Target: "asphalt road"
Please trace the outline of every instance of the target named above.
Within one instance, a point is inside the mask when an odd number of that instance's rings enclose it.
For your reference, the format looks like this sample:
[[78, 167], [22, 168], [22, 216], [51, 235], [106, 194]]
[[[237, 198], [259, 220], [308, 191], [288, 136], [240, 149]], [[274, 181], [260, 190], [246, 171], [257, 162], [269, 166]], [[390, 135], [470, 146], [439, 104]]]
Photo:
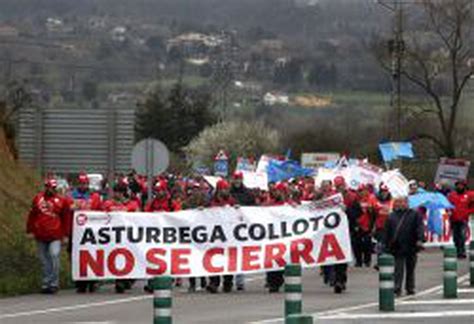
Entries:
[[[341, 295], [334, 294], [331, 289], [323, 284], [318, 269], [305, 270], [303, 279], [304, 295], [304, 312], [314, 315], [317, 323], [446, 323], [451, 318], [455, 319], [455, 323], [474, 323], [474, 290], [464, 286], [469, 263], [465, 261], [459, 263], [459, 277], [464, 277], [464, 283], [458, 300], [447, 302], [442, 300], [441, 290], [442, 278], [442, 255], [439, 249], [434, 249], [420, 255], [417, 270], [417, 296], [408, 298], [404, 297], [398, 301], [396, 313], [385, 314], [377, 312], [378, 286], [378, 273], [371, 268], [350, 269], [348, 291]], [[0, 299], [0, 324], [55, 323], [108, 323], [112, 324], [139, 323], [152, 323], [152, 296], [142, 293], [142, 283], [138, 283], [132, 291], [122, 295], [115, 294], [110, 286], [104, 287], [96, 294], [77, 295], [72, 291], [61, 291], [57, 296], [28, 295], [14, 298]], [[284, 294], [268, 294], [264, 288], [263, 275], [246, 278], [246, 291], [212, 295], [202, 292], [190, 294], [186, 291], [187, 281], [184, 287], [173, 290], [173, 323], [282, 323]]]

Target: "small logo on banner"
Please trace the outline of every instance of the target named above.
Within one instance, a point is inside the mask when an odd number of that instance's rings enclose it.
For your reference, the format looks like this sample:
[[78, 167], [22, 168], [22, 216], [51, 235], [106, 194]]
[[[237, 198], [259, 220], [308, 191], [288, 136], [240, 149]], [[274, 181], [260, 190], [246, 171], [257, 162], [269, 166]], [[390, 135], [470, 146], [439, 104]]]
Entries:
[[83, 214], [79, 214], [76, 218], [76, 222], [78, 226], [83, 226], [87, 223], [88, 219], [87, 215]]

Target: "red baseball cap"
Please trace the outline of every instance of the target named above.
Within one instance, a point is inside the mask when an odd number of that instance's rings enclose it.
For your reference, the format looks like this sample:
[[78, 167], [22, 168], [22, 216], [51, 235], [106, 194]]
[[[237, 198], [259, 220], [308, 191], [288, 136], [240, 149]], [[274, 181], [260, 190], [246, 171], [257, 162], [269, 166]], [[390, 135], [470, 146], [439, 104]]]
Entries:
[[44, 183], [45, 187], [48, 188], [56, 189], [58, 185], [57, 180], [53, 178], [48, 178], [50, 179], [46, 179]]
[[219, 190], [226, 190], [230, 189], [230, 184], [228, 183], [229, 182], [223, 179], [221, 179], [217, 182], [216, 187], [216, 189]]

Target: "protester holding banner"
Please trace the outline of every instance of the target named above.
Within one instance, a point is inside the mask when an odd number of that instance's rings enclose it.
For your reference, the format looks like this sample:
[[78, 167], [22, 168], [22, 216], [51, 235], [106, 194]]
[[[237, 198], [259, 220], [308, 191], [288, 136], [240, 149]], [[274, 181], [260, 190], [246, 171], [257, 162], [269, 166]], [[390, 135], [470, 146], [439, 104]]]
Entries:
[[[236, 201], [238, 205], [243, 206], [251, 206], [255, 205], [255, 197], [253, 193], [249, 189], [244, 186], [243, 181], [243, 173], [238, 171], [233, 174], [232, 178], [230, 194]], [[244, 277], [242, 274], [238, 274], [235, 276], [236, 290], [241, 291], [245, 289]]]
[[315, 198], [315, 187], [314, 178], [310, 177], [308, 177], [303, 180], [302, 181], [302, 185], [300, 189], [301, 193], [301, 201], [313, 201]]
[[[283, 182], [280, 182], [271, 188], [269, 199], [263, 202], [263, 206], [282, 206], [288, 202], [288, 188], [287, 184]], [[272, 271], [267, 273], [266, 280], [266, 284], [270, 293], [275, 293], [279, 292], [280, 288], [284, 283], [284, 271]]]
[[41, 293], [46, 294], [56, 294], [59, 288], [60, 254], [62, 240], [66, 238], [66, 234], [68, 230], [68, 218], [70, 215], [70, 206], [67, 199], [57, 194], [57, 179], [50, 178], [45, 181], [44, 190], [39, 193], [34, 197], [31, 209], [28, 216], [27, 225], [27, 233], [31, 235], [37, 241], [38, 252], [42, 267], [42, 278]]
[[[207, 193], [207, 188], [202, 188], [200, 182], [193, 180], [187, 181], [186, 189], [187, 199], [182, 203], [183, 210], [188, 209], [203, 209], [209, 206], [209, 203]], [[196, 292], [196, 278], [192, 277], [189, 280], [189, 285], [188, 292]], [[207, 282], [205, 277], [200, 277], [200, 288], [204, 290], [207, 286]]]
[[[154, 196], [151, 200], [146, 203], [144, 212], [168, 212], [172, 211], [169, 192], [168, 189], [168, 183], [164, 180], [158, 180], [155, 184], [153, 188], [153, 192]], [[153, 290], [150, 279], [144, 287], [145, 292], [152, 293]]]
[[243, 173], [236, 171], [232, 176], [231, 186], [230, 191], [231, 196], [236, 200], [239, 205], [244, 206], [250, 206], [255, 204], [255, 198], [252, 194], [250, 190], [244, 186], [243, 181]]
[[[357, 194], [353, 191], [347, 188], [345, 180], [342, 176], [339, 176], [334, 179], [334, 183], [335, 189], [338, 193], [342, 194], [345, 211], [348, 218], [351, 241], [354, 241], [354, 231], [355, 230], [351, 229], [356, 221], [360, 216], [361, 210]], [[334, 275], [334, 292], [338, 294], [346, 290], [348, 278], [347, 274], [348, 264], [338, 264], [333, 267]]]
[[[72, 192], [70, 197], [72, 201], [72, 212], [81, 211], [97, 211], [101, 210], [101, 204], [102, 204], [100, 195], [96, 192], [91, 192], [89, 186], [89, 179], [86, 173], [80, 173], [77, 179], [78, 185]], [[96, 289], [96, 281], [77, 281], [75, 284], [77, 293], [83, 293], [87, 292], [93, 293]], [[68, 237], [71, 238], [72, 232], [72, 222], [68, 227]], [[72, 242], [69, 238], [68, 252], [70, 255], [72, 248]], [[72, 221], [72, 215], [70, 217]]]
[[[129, 198], [128, 179], [124, 177], [120, 177], [114, 185], [113, 188], [113, 195], [112, 199], [107, 200], [103, 203], [102, 210], [109, 212], [136, 212], [140, 211], [140, 205], [137, 200], [131, 199]], [[131, 288], [133, 284], [134, 280], [122, 279], [117, 279], [115, 282], [115, 291], [120, 294]]]
[[[321, 200], [332, 196], [337, 193], [334, 188], [331, 180], [325, 180], [321, 182], [321, 186], [314, 196], [315, 200]], [[335, 287], [335, 274], [333, 266], [323, 266], [321, 269], [323, 277], [324, 283], [328, 284], [332, 287]], [[338, 294], [339, 292], [339, 288], [334, 288], [337, 289]]]
[[147, 212], [170, 212], [171, 208], [170, 197], [168, 189], [168, 183], [164, 180], [160, 180], [154, 185], [153, 189], [154, 197], [146, 203], [144, 211]]
[[469, 216], [474, 212], [474, 191], [469, 191], [466, 181], [457, 181], [455, 185], [455, 191], [451, 192], [448, 197], [449, 200], [454, 207], [451, 211], [450, 218], [450, 222], [452, 230], [453, 240], [457, 250], [457, 257], [460, 259], [466, 259], [466, 250], [465, 246], [466, 238], [466, 232], [469, 220]]
[[395, 293], [398, 297], [401, 296], [404, 276], [406, 270], [406, 278], [405, 287], [407, 295], [411, 295], [415, 294], [415, 270], [417, 259], [417, 253], [423, 248], [424, 234], [424, 225], [422, 217], [418, 212], [408, 207], [408, 199], [405, 197], [395, 197], [393, 204], [393, 212], [390, 214], [385, 227], [385, 234], [384, 247], [386, 252], [392, 254], [395, 259]]
[[[211, 202], [211, 207], [216, 207], [235, 206], [237, 201], [230, 195], [230, 184], [226, 180], [222, 179], [217, 182], [214, 196]], [[221, 276], [213, 276], [209, 278], [209, 284], [207, 287], [207, 291], [214, 294], [217, 293], [221, 282]], [[223, 292], [228, 293], [232, 291], [233, 285], [233, 275], [223, 275]]]
[[135, 199], [130, 199], [129, 195], [128, 186], [128, 179], [121, 177], [116, 182], [113, 187], [113, 197], [103, 202], [102, 209], [107, 212], [122, 211], [132, 212], [136, 212], [140, 210], [140, 205]]

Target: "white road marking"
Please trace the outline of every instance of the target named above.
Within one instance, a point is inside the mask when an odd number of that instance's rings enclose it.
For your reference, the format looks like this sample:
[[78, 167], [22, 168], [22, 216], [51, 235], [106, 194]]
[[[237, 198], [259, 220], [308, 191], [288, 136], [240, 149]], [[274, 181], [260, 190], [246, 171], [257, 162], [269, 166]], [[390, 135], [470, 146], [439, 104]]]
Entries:
[[474, 299], [441, 299], [439, 300], [417, 300], [403, 301], [398, 304], [401, 305], [438, 305], [436, 304], [443, 305], [449, 305], [474, 304]]
[[397, 319], [420, 318], [440, 318], [447, 317], [451, 318], [458, 317], [474, 317], [474, 310], [470, 310], [468, 311], [454, 311], [432, 312], [427, 312], [393, 313], [384, 313], [362, 314], [344, 314], [344, 313], [336, 315], [326, 316], [315, 318], [315, 320], [341, 320], [364, 319]]
[[474, 293], [474, 288], [460, 288], [462, 289], [458, 289], [458, 293]]
[[[315, 317], [315, 318], [323, 316], [330, 316], [334, 314], [338, 314], [370, 308], [378, 306], [378, 301], [349, 307], [339, 308], [316, 313], [308, 314], [311, 316]], [[407, 300], [411, 300], [415, 298], [437, 293], [439, 291], [443, 289], [443, 285], [438, 285], [425, 290], [420, 292], [415, 295], [402, 297], [396, 300], [396, 304]], [[258, 321], [249, 322], [246, 324], [253, 324], [276, 323], [284, 323], [284, 318], [280, 317], [276, 318]], [[469, 273], [457, 279], [459, 284], [469, 279]]]
[[[0, 314], [0, 319], [14, 318], [26, 316], [40, 315], [44, 314], [71, 311], [89, 308], [106, 306], [139, 301], [150, 299], [154, 297], [151, 295], [142, 295], [144, 296], [131, 297], [119, 299], [90, 303], [52, 308], [19, 312], [6, 314]], [[247, 278], [245, 278], [245, 282], [250, 282], [259, 280], [265, 278], [265, 276], [254, 276]]]
[[75, 322], [69, 322], [66, 324], [115, 324], [118, 322], [112, 321], [79, 321]]
[[254, 276], [256, 277], [251, 277], [249, 278], [245, 277], [244, 282], [251, 282], [256, 281], [262, 279], [263, 279], [267, 276]]
[[14, 318], [18, 317], [38, 315], [52, 313], [83, 309], [87, 308], [113, 305], [144, 300], [153, 298], [154, 296], [146, 295], [144, 296], [132, 297], [107, 301], [98, 302], [67, 306], [60, 307], [54, 308], [49, 308], [41, 310], [36, 310], [21, 312], [0, 315], [0, 319]]

